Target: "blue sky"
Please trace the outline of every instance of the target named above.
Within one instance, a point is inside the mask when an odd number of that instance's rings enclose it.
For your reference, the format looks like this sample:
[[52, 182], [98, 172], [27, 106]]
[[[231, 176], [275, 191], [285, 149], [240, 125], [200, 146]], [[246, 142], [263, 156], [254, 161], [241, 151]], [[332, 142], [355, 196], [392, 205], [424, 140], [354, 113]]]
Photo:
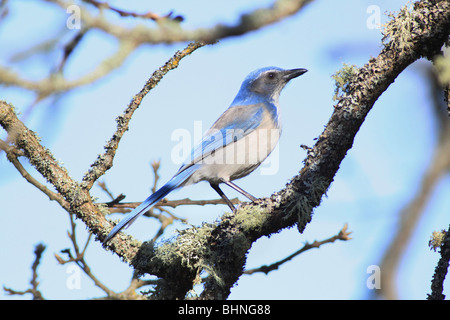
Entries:
[[[183, 60], [178, 69], [171, 71], [143, 101], [120, 144], [112, 169], [101, 178], [115, 195], [126, 193], [126, 201], [143, 201], [148, 195], [153, 183], [150, 161], [161, 160], [161, 184], [179, 169], [170, 154], [177, 143], [170, 138], [179, 128], [193, 133], [196, 121], [201, 121], [205, 131], [228, 106], [248, 73], [263, 66], [273, 65], [285, 68], [307, 68], [309, 72], [291, 82], [280, 96], [283, 130], [279, 145], [279, 168], [274, 175], [262, 175], [259, 170], [238, 182], [239, 186], [258, 197], [268, 196], [281, 189], [300, 170], [306, 153], [299, 145], [313, 145], [332, 113], [334, 82], [330, 77], [346, 63], [361, 66], [381, 50], [381, 30], [367, 27], [367, 8], [374, 4], [380, 7], [382, 24], [388, 20], [384, 12], [399, 10], [408, 1], [357, 1], [333, 2], [316, 0], [298, 14], [279, 23], [241, 37], [222, 40], [217, 44], [202, 48]], [[371, 294], [366, 285], [368, 266], [379, 264], [383, 251], [393, 236], [399, 211], [419, 187], [421, 175], [429, 162], [435, 141], [434, 123], [423, 68], [428, 62], [419, 61], [406, 69], [375, 104], [357, 136], [321, 206], [315, 210], [313, 218], [303, 234], [292, 228], [256, 242], [248, 253], [247, 268], [253, 268], [279, 260], [294, 252], [307, 241], [321, 240], [336, 234], [346, 222], [353, 233], [351, 241], [334, 243], [306, 252], [267, 275], [242, 276], [232, 289], [230, 299], [365, 299]], [[73, 178], [80, 180], [114, 131], [116, 118], [153, 72], [186, 44], [141, 46], [118, 70], [92, 85], [74, 90], [55, 103], [45, 102], [39, 105], [24, 122], [42, 138], [42, 142], [65, 166]], [[0, 265], [0, 284], [17, 290], [28, 289], [35, 244], [42, 242], [47, 246], [39, 270], [40, 289], [47, 299], [82, 299], [103, 296], [103, 292], [81, 273], [79, 288], [71, 289], [68, 284], [73, 268], [59, 265], [53, 255], [63, 249], [72, 246], [65, 232], [70, 228], [68, 214], [22, 178], [5, 157], [0, 156], [0, 213], [3, 221], [2, 246], [0, 250], [5, 262]], [[403, 261], [397, 282], [401, 299], [423, 299], [430, 290], [430, 281], [440, 255], [428, 249], [428, 241], [432, 232], [447, 227], [450, 204], [448, 197], [450, 182], [447, 176], [433, 194]], [[10, 15], [0, 25], [0, 62], [7, 65], [12, 55], [62, 31], [67, 15], [57, 7], [48, 3], [17, 1], [10, 3]], [[141, 12], [148, 10], [163, 14], [173, 11], [185, 17], [184, 28], [209, 27], [218, 22], [233, 23], [240, 14], [258, 6], [270, 5], [272, 1], [233, 1], [219, 2], [203, 1], [156, 1], [146, 8], [138, 1], [126, 1], [124, 8]], [[87, 35], [67, 65], [66, 76], [72, 80], [88, 72], [117, 48], [113, 39], [98, 30]], [[128, 285], [133, 270], [94, 241], [89, 245], [86, 258], [94, 274], [114, 291], [123, 291]], [[57, 50], [46, 56], [41, 56], [13, 66], [24, 77], [35, 79], [45, 76], [62, 54]], [[174, 213], [195, 225], [216, 220], [228, 208], [224, 206], [186, 207], [177, 208]], [[0, 97], [14, 104], [17, 110], [24, 111], [33, 100], [34, 95], [19, 89], [0, 87]], [[168, 198], [212, 199], [218, 197], [206, 182], [173, 193]], [[142, 241], [151, 238], [160, 226], [155, 220], [142, 218], [126, 231]], [[77, 234], [82, 246], [87, 236], [85, 226], [77, 219]], [[105, 193], [94, 185], [92, 195], [100, 201], [110, 201]], [[164, 239], [171, 239], [183, 225], [177, 224], [166, 230]], [[224, 191], [231, 197], [240, 196], [225, 186]], [[25, 166], [34, 176], [44, 181], [30, 166]], [[0, 290], [0, 299], [19, 299], [6, 295]], [[128, 23], [126, 19], [110, 15], [120, 23]], [[122, 1], [109, 1], [111, 5], [122, 6]], [[68, 40], [74, 33], [64, 35]]]

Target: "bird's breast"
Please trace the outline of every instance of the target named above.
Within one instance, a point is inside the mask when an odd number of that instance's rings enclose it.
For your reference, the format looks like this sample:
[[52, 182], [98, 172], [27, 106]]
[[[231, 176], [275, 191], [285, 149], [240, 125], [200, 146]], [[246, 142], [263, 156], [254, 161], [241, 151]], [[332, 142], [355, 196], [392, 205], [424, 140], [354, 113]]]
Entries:
[[219, 183], [220, 179], [233, 180], [241, 178], [249, 174], [257, 168], [270, 154], [276, 146], [278, 142], [281, 133], [280, 129], [273, 126], [264, 126], [256, 129], [247, 135], [236, 141], [216, 150], [199, 162], [200, 166], [198, 170], [191, 176], [189, 183], [195, 183], [204, 180], [215, 183]]

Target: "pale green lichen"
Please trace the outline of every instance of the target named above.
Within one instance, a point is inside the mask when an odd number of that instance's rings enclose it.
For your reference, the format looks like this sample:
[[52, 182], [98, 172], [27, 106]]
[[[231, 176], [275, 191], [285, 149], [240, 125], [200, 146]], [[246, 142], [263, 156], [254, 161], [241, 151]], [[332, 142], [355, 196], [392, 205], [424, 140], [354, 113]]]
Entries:
[[197, 276], [193, 283], [200, 283], [200, 272], [205, 271], [209, 274], [219, 279], [208, 261], [208, 257], [212, 255], [208, 242], [210, 238], [211, 233], [215, 226], [212, 224], [203, 223], [201, 227], [192, 226], [189, 228], [181, 230], [177, 230], [178, 236], [174, 239], [170, 239], [166, 241], [157, 248], [155, 252], [156, 256], [160, 259], [163, 265], [175, 265], [177, 260], [184, 266], [192, 270], [197, 270]]
[[348, 92], [349, 84], [352, 80], [359, 70], [355, 65], [349, 65], [344, 63], [342, 68], [335, 73], [331, 76], [335, 83], [335, 88], [334, 93], [333, 100], [336, 101], [340, 100], [343, 94]]
[[91, 196], [91, 201], [96, 205], [100, 212], [103, 216], [106, 216], [111, 214], [110, 210], [109, 210], [107, 205], [104, 203], [94, 203], [99, 199], [92, 197]]
[[313, 180], [308, 189], [310, 192], [307, 194], [299, 193], [292, 189], [293, 197], [297, 200], [294, 207], [288, 213], [288, 215], [297, 214], [297, 227], [300, 233], [302, 233], [306, 225], [310, 222], [313, 212], [314, 208], [320, 204], [321, 200], [324, 195], [326, 196], [326, 192], [330, 186], [330, 182], [326, 179], [322, 177], [318, 177]]
[[411, 41], [411, 34], [415, 29], [419, 28], [419, 24], [415, 17], [416, 13], [413, 9], [412, 4], [409, 3], [400, 9], [398, 13], [394, 12], [386, 14], [392, 19], [388, 23], [384, 24], [382, 29], [383, 39], [382, 37], [383, 44], [387, 47], [401, 51], [399, 52], [409, 49], [413, 44]]
[[258, 232], [259, 234], [261, 228], [264, 224], [264, 222], [267, 218], [267, 209], [256, 205], [246, 206], [241, 208], [235, 215], [233, 220], [245, 234], [252, 232]]
[[431, 237], [430, 238], [429, 245], [430, 249], [435, 251], [442, 246], [443, 243], [446, 236], [446, 231], [444, 230], [440, 230], [442, 231], [435, 231], [433, 232]]

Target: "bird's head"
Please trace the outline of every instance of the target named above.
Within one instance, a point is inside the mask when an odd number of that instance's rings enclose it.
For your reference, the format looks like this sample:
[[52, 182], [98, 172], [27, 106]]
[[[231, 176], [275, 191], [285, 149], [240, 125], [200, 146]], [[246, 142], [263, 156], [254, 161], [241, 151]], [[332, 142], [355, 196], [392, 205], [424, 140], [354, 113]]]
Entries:
[[252, 72], [246, 77], [236, 98], [236, 99], [243, 100], [251, 99], [256, 96], [265, 99], [276, 102], [278, 99], [280, 93], [287, 83], [292, 79], [304, 74], [307, 70], [302, 68], [296, 69], [287, 69], [287, 70], [276, 67], [265, 67]]

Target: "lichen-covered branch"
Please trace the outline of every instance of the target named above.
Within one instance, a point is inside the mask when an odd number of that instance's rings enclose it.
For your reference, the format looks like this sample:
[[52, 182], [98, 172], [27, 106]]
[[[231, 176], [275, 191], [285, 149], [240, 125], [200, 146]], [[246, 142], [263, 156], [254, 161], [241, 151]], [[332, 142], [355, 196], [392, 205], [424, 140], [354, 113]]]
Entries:
[[108, 2], [102, 1], [102, 2], [94, 0], [84, 0], [84, 2], [92, 4], [100, 10], [104, 10], [107, 9], [115, 12], [122, 17], [133, 17], [145, 19], [149, 19], [157, 22], [166, 19], [171, 19], [179, 22], [183, 21], [183, 16], [172, 16], [172, 12], [166, 15], [162, 16], [150, 11], [143, 13], [139, 13], [125, 10], [112, 6]]
[[99, 235], [106, 233], [104, 229], [108, 228], [109, 224], [100, 210], [92, 201], [89, 193], [85, 190], [71, 177], [67, 171], [55, 158], [49, 150], [40, 144], [40, 140], [34, 132], [29, 129], [18, 119], [13, 107], [9, 104], [0, 100], [0, 126], [4, 128], [8, 133], [8, 140], [14, 144], [16, 148], [22, 151], [24, 155], [35, 169], [46, 179], [67, 202], [69, 211], [76, 214], [78, 218], [82, 219], [92, 233]]
[[[431, 285], [432, 292], [427, 297], [428, 300], [444, 300], [445, 296], [443, 293], [443, 284], [447, 274], [450, 262], [450, 226], [447, 231], [441, 231], [437, 237], [435, 234], [435, 239], [431, 240], [434, 242], [433, 245], [435, 252], [437, 248], [439, 248], [441, 257], [438, 262], [437, 266], [436, 266]], [[436, 239], [438, 236], [439, 240]]]
[[116, 118], [117, 128], [112, 137], [104, 147], [105, 151], [103, 154], [99, 155], [97, 159], [93, 164], [91, 168], [83, 178], [82, 183], [83, 188], [89, 190], [98, 178], [102, 176], [106, 171], [112, 167], [114, 157], [120, 141], [123, 135], [128, 129], [128, 125], [131, 118], [136, 110], [140, 105], [143, 99], [149, 91], [153, 89], [169, 71], [177, 68], [181, 60], [199, 48], [204, 46], [207, 43], [199, 42], [192, 42], [183, 50], [177, 51], [174, 56], [165, 63], [162, 67], [155, 71], [138, 94], [134, 96], [122, 115]]

